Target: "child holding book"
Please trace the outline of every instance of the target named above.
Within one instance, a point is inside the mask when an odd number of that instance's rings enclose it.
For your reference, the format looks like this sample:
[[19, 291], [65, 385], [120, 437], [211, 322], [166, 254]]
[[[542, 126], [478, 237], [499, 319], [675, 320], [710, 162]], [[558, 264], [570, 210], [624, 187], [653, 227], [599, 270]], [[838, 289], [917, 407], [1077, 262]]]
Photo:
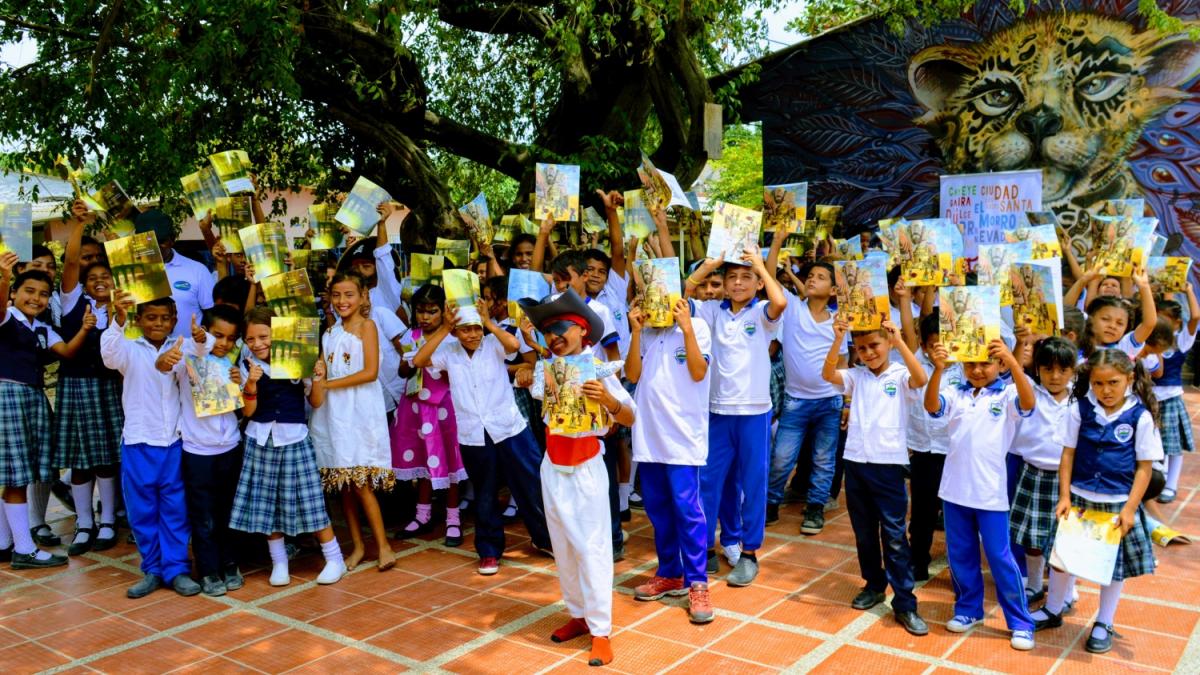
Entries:
[[[1021, 574], [1010, 548], [1006, 459], [1020, 420], [1031, 416], [1037, 402], [1031, 385], [1013, 354], [1001, 339], [994, 339], [988, 346], [989, 361], [962, 364], [966, 383], [948, 394], [941, 394], [941, 380], [946, 373], [949, 351], [944, 343], [936, 345], [929, 354], [934, 366], [924, 396], [924, 408], [931, 416], [948, 418], [949, 444], [939, 495], [943, 502], [947, 549], [955, 593], [954, 615], [947, 624], [947, 631], [964, 633], [984, 620], [984, 584], [980, 560], [980, 538], [997, 588], [997, 596], [1011, 634], [1010, 647], [1023, 651], [1034, 649], [1033, 622], [1028, 611]], [[999, 378], [1002, 363], [1012, 373], [1012, 386], [1006, 386]]]
[[1152, 372], [1155, 398], [1159, 401], [1162, 441], [1167, 460], [1166, 484], [1157, 498], [1158, 503], [1170, 503], [1175, 500], [1182, 469], [1183, 452], [1192, 452], [1195, 448], [1188, 411], [1184, 404], [1182, 370], [1188, 353], [1194, 344], [1200, 320], [1200, 304], [1190, 282], [1186, 288], [1190, 319], [1184, 324], [1180, 303], [1172, 300], [1159, 301], [1158, 314], [1169, 322], [1173, 333], [1173, 344], [1159, 356], [1161, 365]]
[[305, 401], [315, 405], [311, 382], [323, 380], [326, 372], [324, 361], [317, 360], [312, 379], [290, 380], [270, 377], [272, 311], [266, 307], [259, 307], [247, 313], [242, 368], [244, 409], [243, 416], [246, 420], [244, 457], [230, 518], [230, 527], [241, 531], [266, 535], [272, 569], [269, 579], [270, 586], [286, 586], [290, 581], [285, 536], [295, 537], [302, 533], [314, 532], [325, 559], [325, 566], [316, 579], [319, 584], [335, 584], [348, 571], [327, 515], [319, 470], [307, 423]]
[[[895, 593], [892, 606], [895, 617], [908, 633], [919, 636], [928, 634], [928, 626], [918, 614], [909, 546], [904, 529], [908, 504], [904, 481], [908, 461], [907, 432], [910, 406], [916, 403], [927, 376], [914, 354], [909, 349], [896, 325], [884, 319], [879, 330], [853, 332], [852, 337], [856, 355], [864, 367], [843, 368], [842, 346], [851, 325], [845, 317], [838, 317], [833, 324], [833, 337], [822, 367], [822, 377], [852, 400], [844, 460], [847, 506], [855, 536], [860, 572], [867, 586], [851, 601], [854, 609], [866, 610], [882, 602], [888, 584]], [[890, 362], [890, 350], [899, 351], [905, 364]]]
[[326, 377], [313, 382], [313, 412], [311, 434], [326, 492], [340, 494], [348, 528], [352, 535], [353, 549], [345, 561], [347, 569], [352, 569], [364, 558], [365, 550], [358, 512], [361, 506], [378, 548], [377, 569], [382, 572], [395, 566], [395, 558], [387, 539], [374, 489], [390, 491], [396, 482], [390, 463], [391, 453], [383, 388], [378, 378], [380, 347], [376, 325], [369, 317], [366, 285], [358, 274], [342, 272], [335, 275], [330, 284], [330, 305], [342, 320], [327, 329], [321, 339]]
[[1133, 359], [1140, 353], [1145, 343], [1157, 324], [1157, 315], [1155, 301], [1147, 272], [1142, 268], [1134, 273], [1133, 280], [1138, 288], [1140, 296], [1140, 323], [1130, 332], [1133, 315], [1128, 302], [1119, 296], [1101, 296], [1089, 302], [1087, 309], [1087, 321], [1080, 347], [1086, 359], [1098, 348], [1117, 348]]

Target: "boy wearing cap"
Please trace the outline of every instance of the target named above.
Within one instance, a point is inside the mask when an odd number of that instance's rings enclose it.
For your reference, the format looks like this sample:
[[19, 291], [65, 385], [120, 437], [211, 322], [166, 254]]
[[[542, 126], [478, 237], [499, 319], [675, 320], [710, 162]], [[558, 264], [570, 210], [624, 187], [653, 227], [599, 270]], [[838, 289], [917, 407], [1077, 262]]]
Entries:
[[[603, 335], [602, 320], [574, 290], [570, 289], [543, 304], [525, 298], [519, 302], [531, 321], [545, 335], [547, 346], [555, 357], [592, 355], [599, 379], [583, 383], [581, 392], [608, 412], [598, 423], [604, 426], [570, 437], [547, 431], [547, 449], [541, 465], [541, 480], [547, 523], [556, 558], [563, 598], [572, 619], [552, 633], [552, 641], [563, 642], [588, 633], [592, 638], [589, 665], [598, 666], [610, 663], [613, 657], [610, 641], [613, 575], [609, 509], [606, 500], [609, 490], [609, 479], [602, 454], [601, 438], [608, 432], [610, 419], [623, 426], [633, 426], [636, 406], [615, 375], [621, 363], [605, 363], [594, 358], [591, 346], [598, 343]], [[532, 396], [542, 400], [545, 388], [544, 368], [535, 367]]]

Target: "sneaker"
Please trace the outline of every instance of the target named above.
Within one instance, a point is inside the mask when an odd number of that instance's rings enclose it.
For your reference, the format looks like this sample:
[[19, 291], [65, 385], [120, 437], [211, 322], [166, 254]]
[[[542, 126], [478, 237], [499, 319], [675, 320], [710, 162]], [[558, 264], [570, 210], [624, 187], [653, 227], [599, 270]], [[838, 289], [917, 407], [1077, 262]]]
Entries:
[[734, 545], [723, 546], [723, 552], [726, 559], [731, 567], [735, 567], [740, 559], [742, 551], [740, 544], [732, 544]]
[[814, 535], [818, 534], [823, 530], [824, 522], [823, 504], [808, 504], [806, 507], [803, 520], [800, 528], [800, 532], [805, 535]]
[[613, 562], [615, 563], [623, 561], [625, 558], [625, 548], [623, 544], [619, 546], [614, 546], [613, 551]]
[[[1168, 488], [1164, 488], [1156, 498], [1157, 503], [1168, 504], [1174, 501], [1177, 495], [1176, 490]], [[1111, 640], [1109, 640], [1109, 648], [1111, 648]]]
[[690, 593], [684, 586], [682, 578], [669, 578], [654, 576], [647, 582], [635, 587], [635, 599], [643, 601], [650, 601], [657, 600], [665, 596], [680, 596]]
[[323, 569], [316, 579], [316, 582], [321, 585], [330, 585], [338, 582], [347, 574], [348, 569], [343, 559], [327, 560]]
[[210, 575], [203, 578], [201, 585], [203, 594], [210, 597], [219, 597], [226, 595], [227, 589], [223, 578], [214, 575]]
[[825, 504], [823, 508], [824, 512], [828, 512], [839, 508], [839, 504], [837, 498], [830, 498]]
[[756, 558], [750, 554], [743, 554], [734, 568], [726, 578], [727, 585], [734, 587], [742, 587], [750, 585], [757, 576], [759, 568]]
[[873, 591], [868, 588], [865, 588], [858, 593], [852, 601], [851, 606], [853, 609], [865, 611], [883, 602], [885, 598], [885, 594], [881, 592], [877, 592]]
[[715, 550], [710, 549], [707, 553], [706, 572], [709, 574], [714, 574], [719, 572], [719, 559]]
[[223, 580], [227, 591], [233, 591], [241, 589], [244, 585], [244, 578], [237, 565], [232, 565], [226, 568], [223, 576]]
[[478, 574], [485, 576], [489, 576], [497, 574], [499, 570], [499, 559], [495, 557], [485, 557], [480, 560], [478, 568]]
[[172, 587], [179, 596], [188, 597], [197, 595], [202, 592], [202, 587], [195, 581], [186, 574], [179, 574], [172, 581]]
[[766, 510], [766, 516], [765, 523], [769, 525], [779, 521], [779, 511], [780, 505], [768, 503]]
[[510, 503], [505, 508], [502, 514], [502, 518], [506, 521], [512, 521], [516, 519], [518, 515], [518, 508], [514, 505]]
[[700, 624], [712, 622], [714, 615], [707, 583], [701, 582], [693, 582], [687, 592], [689, 604], [689, 620], [693, 623]]
[[36, 550], [32, 553], [28, 554], [13, 553], [11, 559], [11, 569], [16, 570], [39, 569], [63, 566], [68, 565], [68, 559], [66, 556], [51, 554], [40, 550]]
[[946, 624], [946, 628], [951, 632], [958, 633], [962, 633], [966, 632], [976, 625], [982, 622], [982, 618], [974, 618], [961, 615], [956, 615]]
[[158, 589], [162, 587], [162, 580], [159, 576], [152, 574], [147, 574], [141, 580], [126, 591], [127, 598], [132, 599], [139, 599], [148, 595]]
[[1021, 651], [1031, 651], [1035, 646], [1034, 635], [1032, 630], [1016, 630], [1012, 632], [1010, 644], [1013, 649]]

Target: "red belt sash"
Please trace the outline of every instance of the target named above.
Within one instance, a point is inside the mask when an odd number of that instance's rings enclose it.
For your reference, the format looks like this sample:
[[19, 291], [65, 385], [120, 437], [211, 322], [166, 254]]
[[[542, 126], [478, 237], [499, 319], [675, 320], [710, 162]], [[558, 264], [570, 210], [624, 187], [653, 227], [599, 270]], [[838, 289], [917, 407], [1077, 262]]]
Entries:
[[599, 454], [602, 449], [598, 437], [592, 436], [578, 438], [562, 436], [547, 433], [547, 455], [552, 463], [559, 466], [578, 466]]

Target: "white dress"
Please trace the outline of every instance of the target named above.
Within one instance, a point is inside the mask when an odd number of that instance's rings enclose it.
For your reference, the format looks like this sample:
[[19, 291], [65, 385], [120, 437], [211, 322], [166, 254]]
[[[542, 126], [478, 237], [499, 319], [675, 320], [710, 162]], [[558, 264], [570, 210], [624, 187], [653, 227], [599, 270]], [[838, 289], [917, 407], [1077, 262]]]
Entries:
[[[395, 480], [391, 465], [391, 454], [383, 389], [379, 379], [352, 387], [327, 390], [323, 404], [313, 412], [309, 433], [315, 449], [324, 488], [328, 491], [337, 491], [349, 486], [369, 485], [373, 488], [392, 489]], [[338, 322], [322, 336], [322, 347], [328, 380], [345, 377], [363, 369], [364, 356], [362, 342], [358, 337], [348, 332]]]

